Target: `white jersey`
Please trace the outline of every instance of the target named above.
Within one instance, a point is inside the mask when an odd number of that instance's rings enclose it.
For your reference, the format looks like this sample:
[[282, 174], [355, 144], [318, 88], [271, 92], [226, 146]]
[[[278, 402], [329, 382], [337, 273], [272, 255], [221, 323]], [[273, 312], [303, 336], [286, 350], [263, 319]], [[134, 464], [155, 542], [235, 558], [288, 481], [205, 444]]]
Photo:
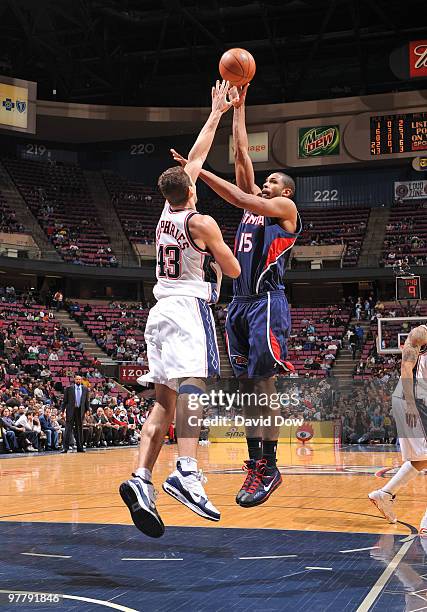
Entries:
[[168, 202], [166, 202], [156, 229], [156, 249], [157, 263], [156, 272], [157, 282], [153, 290], [153, 294], [157, 300], [172, 296], [184, 296], [201, 298], [209, 303], [217, 302], [219, 295], [219, 290], [215, 271], [211, 268], [210, 263], [214, 261], [212, 255], [207, 251], [201, 250], [194, 242], [189, 232], [188, 223], [191, 217], [199, 213], [193, 209], [172, 210]]
[[[427, 401], [427, 346], [421, 348], [422, 349], [419, 356], [413, 373], [414, 379], [414, 393], [416, 398]], [[403, 398], [404, 396], [401, 378], [400, 377], [397, 386], [392, 396]], [[423, 327], [427, 328], [425, 325]]]

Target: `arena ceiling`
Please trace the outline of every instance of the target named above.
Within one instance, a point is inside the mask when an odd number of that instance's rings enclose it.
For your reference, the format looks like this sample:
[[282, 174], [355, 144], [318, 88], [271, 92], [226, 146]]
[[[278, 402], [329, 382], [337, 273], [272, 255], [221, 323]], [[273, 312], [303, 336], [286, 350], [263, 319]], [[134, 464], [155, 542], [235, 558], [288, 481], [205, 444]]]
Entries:
[[218, 75], [217, 64], [223, 51], [231, 47], [244, 47], [252, 52], [257, 62], [257, 74], [251, 87], [250, 102], [257, 104], [338, 97], [425, 88], [427, 80], [401, 81], [394, 76], [389, 65], [389, 52], [412, 39], [427, 38], [427, 13], [424, 0], [274, 0], [264, 2], [256, 0], [207, 0], [203, 2], [186, 0], [0, 0], [0, 73], [38, 82], [38, 97], [42, 99], [86, 103], [149, 106], [203, 106], [209, 104], [209, 86]]

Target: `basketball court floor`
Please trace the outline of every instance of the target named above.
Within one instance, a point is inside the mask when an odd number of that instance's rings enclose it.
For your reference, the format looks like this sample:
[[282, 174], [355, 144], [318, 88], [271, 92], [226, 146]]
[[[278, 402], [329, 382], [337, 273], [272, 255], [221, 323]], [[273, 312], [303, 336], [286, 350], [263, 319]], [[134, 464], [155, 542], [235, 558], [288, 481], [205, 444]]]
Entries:
[[[331, 445], [283, 445], [278, 456], [285, 482], [264, 506], [246, 510], [236, 505], [233, 496], [244, 478], [239, 468], [244, 458], [245, 444], [227, 443], [200, 448], [199, 461], [208, 478], [206, 487], [214, 504], [223, 512], [219, 524], [201, 519], [161, 491], [157, 507], [167, 527], [164, 537], [153, 541], [135, 529], [118, 494], [118, 485], [133, 471], [137, 449], [112, 449], [65, 455], [50, 454], [3, 458], [0, 463], [1, 489], [0, 603], [8, 610], [95, 610], [110, 609], [126, 611], [229, 610], [332, 610], [336, 611], [427, 610], [427, 545], [416, 535], [418, 523], [426, 508], [427, 480], [423, 474], [401, 492], [397, 503], [398, 523], [390, 526], [367, 500], [367, 493], [388, 478], [400, 461], [399, 454], [387, 447], [346, 447], [339, 449]], [[164, 446], [153, 478], [160, 491], [162, 481], [174, 467], [177, 446]], [[21, 592], [58, 593], [58, 602], [23, 601], [11, 602]]]

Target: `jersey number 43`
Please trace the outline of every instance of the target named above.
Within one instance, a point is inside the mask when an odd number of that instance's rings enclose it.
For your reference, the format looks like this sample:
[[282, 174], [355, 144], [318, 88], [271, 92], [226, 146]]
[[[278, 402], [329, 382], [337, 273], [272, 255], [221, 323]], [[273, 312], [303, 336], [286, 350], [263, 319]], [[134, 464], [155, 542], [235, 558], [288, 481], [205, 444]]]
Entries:
[[181, 277], [181, 252], [179, 246], [169, 245], [159, 245], [157, 257], [158, 271], [158, 278], [177, 279]]

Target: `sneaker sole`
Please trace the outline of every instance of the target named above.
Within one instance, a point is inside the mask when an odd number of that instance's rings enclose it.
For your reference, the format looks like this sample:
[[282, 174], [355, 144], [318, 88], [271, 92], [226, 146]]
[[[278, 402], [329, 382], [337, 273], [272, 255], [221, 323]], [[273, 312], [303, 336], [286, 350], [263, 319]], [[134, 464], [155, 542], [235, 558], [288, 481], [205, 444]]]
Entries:
[[392, 524], [396, 524], [397, 520], [397, 518], [393, 519], [385, 514], [385, 513], [379, 506], [376, 501], [368, 496], [369, 501], [371, 502], [388, 522]]
[[220, 516], [217, 518], [211, 517], [213, 516], [207, 514], [196, 505], [190, 502], [174, 487], [165, 481], [162, 486], [163, 490], [172, 497], [184, 505], [195, 513], [203, 518], [216, 522], [220, 521]]
[[253, 507], [261, 505], [266, 502], [274, 491], [283, 483], [282, 477], [270, 490], [267, 495], [267, 496], [262, 499], [258, 501], [253, 502], [249, 502], [248, 504], [240, 502], [239, 505], [242, 507], [246, 508]]
[[155, 517], [152, 513], [146, 510], [140, 505], [137, 494], [131, 484], [126, 481], [119, 486], [119, 492], [122, 499], [129, 509], [133, 523], [141, 532], [150, 537], [155, 538], [161, 537], [165, 533], [165, 528], [163, 522]]

